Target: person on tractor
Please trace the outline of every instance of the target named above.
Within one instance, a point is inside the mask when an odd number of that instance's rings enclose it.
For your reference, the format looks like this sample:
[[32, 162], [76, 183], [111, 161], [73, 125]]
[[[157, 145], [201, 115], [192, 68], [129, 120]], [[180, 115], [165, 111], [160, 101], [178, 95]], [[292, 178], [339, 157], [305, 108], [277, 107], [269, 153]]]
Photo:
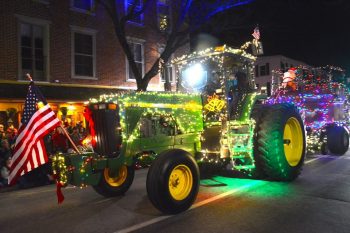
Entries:
[[295, 68], [291, 68], [286, 72], [285, 72], [283, 76], [282, 86], [285, 90], [286, 89], [293, 91], [296, 91], [297, 87], [295, 80], [296, 78], [296, 70]]

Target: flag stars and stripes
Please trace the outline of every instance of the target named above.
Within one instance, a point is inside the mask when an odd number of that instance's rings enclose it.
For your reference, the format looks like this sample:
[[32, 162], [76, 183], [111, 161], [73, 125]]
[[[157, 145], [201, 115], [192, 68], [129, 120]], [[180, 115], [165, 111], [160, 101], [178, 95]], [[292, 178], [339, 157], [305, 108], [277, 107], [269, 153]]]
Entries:
[[[10, 184], [14, 184], [17, 178], [22, 175], [47, 162], [48, 162], [48, 159], [43, 141], [43, 137], [52, 130], [58, 126], [60, 122], [55, 115], [55, 114], [51, 109], [37, 87], [31, 82], [25, 102], [24, 107], [24, 113], [18, 133], [13, 154], [12, 163], [8, 180]], [[37, 106], [39, 102], [43, 103], [39, 109]]]

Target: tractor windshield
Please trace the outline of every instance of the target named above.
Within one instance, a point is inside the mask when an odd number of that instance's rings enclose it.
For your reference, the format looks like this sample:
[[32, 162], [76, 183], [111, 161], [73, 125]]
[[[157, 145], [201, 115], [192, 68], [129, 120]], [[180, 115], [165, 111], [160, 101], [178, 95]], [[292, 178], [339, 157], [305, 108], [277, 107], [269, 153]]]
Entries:
[[251, 60], [243, 58], [243, 57], [237, 54], [227, 53], [224, 52], [209, 56], [202, 56], [189, 59], [178, 65], [178, 91], [193, 93], [201, 93], [204, 106], [205, 122], [219, 122], [222, 114], [226, 115], [228, 112], [230, 120], [236, 118], [239, 114], [238, 106], [240, 100], [243, 100], [244, 94], [250, 92], [254, 89], [252, 79], [253, 81]]
[[231, 88], [241, 89], [240, 90], [253, 88], [252, 75], [249, 64], [241, 59], [237, 56], [229, 56], [229, 54], [222, 54], [214, 58], [210, 56], [190, 60], [186, 65], [179, 66], [178, 90], [192, 93], [195, 92], [210, 95], [217, 93], [226, 92]]

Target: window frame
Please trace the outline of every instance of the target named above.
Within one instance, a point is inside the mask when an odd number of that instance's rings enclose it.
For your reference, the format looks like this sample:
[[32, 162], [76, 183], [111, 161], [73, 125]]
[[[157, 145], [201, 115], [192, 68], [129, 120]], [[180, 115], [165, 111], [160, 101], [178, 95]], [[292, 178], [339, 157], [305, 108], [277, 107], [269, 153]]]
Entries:
[[260, 76], [265, 76], [266, 74], [266, 66], [264, 65], [260, 66], [259, 67], [259, 72]]
[[88, 14], [91, 15], [95, 15], [95, 4], [96, 4], [95, 0], [89, 0], [91, 5], [91, 9], [90, 11], [85, 9], [79, 8], [74, 6], [74, 0], [70, 0], [70, 9], [77, 12], [82, 13]]
[[50, 0], [31, 0], [34, 2], [41, 3], [46, 5], [50, 4]]
[[270, 64], [268, 61], [265, 65], [265, 69], [266, 75], [270, 75]]
[[[165, 63], [166, 67], [171, 67], [171, 80], [168, 81], [172, 84], [174, 84], [176, 83], [175, 72], [175, 66], [170, 63], [170, 61], [174, 58], [174, 54], [173, 53], [170, 57], [170, 59], [166, 65]], [[164, 49], [164, 46], [166, 46], [162, 44], [158, 44], [158, 50], [159, 56], [160, 56]], [[160, 84], [164, 84], [165, 82], [165, 78], [164, 81], [161, 73], [160, 71], [159, 74], [159, 82]]]
[[[136, 38], [127, 37], [127, 41], [129, 45], [129, 47], [131, 43], [135, 44], [139, 44], [141, 45], [141, 49], [142, 67], [142, 77], [144, 76], [145, 72], [145, 40], [140, 39]], [[129, 82], [136, 82], [136, 79], [134, 79], [130, 78], [129, 73], [129, 63], [127, 58], [125, 55], [126, 67], [126, 81]], [[132, 51], [133, 53], [133, 48]]]
[[[95, 80], [99, 80], [96, 76], [96, 38], [97, 30], [78, 27], [76, 26], [70, 26], [71, 28], [71, 78], [74, 79], [80, 79]], [[83, 34], [92, 36], [92, 45], [93, 69], [93, 76], [89, 76], [77, 75], [75, 73], [75, 33]]]
[[[171, 78], [169, 81], [169, 83], [174, 84], [175, 82], [175, 77], [174, 73], [175, 74], [174, 70], [174, 66], [172, 65], [166, 64], [167, 69], [168, 68], [171, 68], [171, 72], [168, 73], [171, 73], [170, 79]], [[165, 83], [165, 79], [163, 80], [161, 73], [159, 73], [160, 81], [160, 83]]]
[[[257, 66], [258, 68], [258, 70], [259, 76], [255, 76], [257, 77], [262, 76], [266, 76], [270, 75], [270, 64], [268, 63], [263, 64], [265, 65], [256, 65], [255, 70]], [[255, 71], [256, 73], [256, 70]]]
[[285, 63], [281, 61], [280, 63], [280, 67], [283, 72], [285, 69]]
[[255, 77], [259, 77], [260, 75], [260, 70], [259, 65], [255, 65], [254, 69], [256, 70], [254, 70], [255, 76]]
[[17, 47], [18, 51], [17, 56], [18, 66], [17, 81], [28, 81], [24, 78], [20, 78], [22, 77], [22, 69], [21, 38], [21, 25], [24, 24], [29, 24], [33, 26], [39, 26], [43, 28], [43, 49], [44, 71], [43, 69], [44, 75], [44, 79], [46, 80], [35, 80], [35, 73], [30, 74], [36, 82], [45, 82], [43, 83], [49, 82], [50, 76], [50, 26], [51, 22], [46, 20], [34, 18], [26, 16], [15, 14], [15, 16], [18, 20], [17, 25]]
[[[169, 32], [171, 29], [171, 14], [172, 16], [170, 3], [168, 0], [167, 3], [164, 3], [159, 0], [157, 0], [157, 25], [158, 29], [162, 32]], [[163, 6], [168, 7], [168, 12], [169, 10], [168, 17], [168, 25], [166, 29], [164, 30], [163, 31], [160, 27], [160, 11], [159, 6]]]
[[[144, 26], [144, 11], [141, 15], [140, 13], [141, 21], [142, 22], [136, 22], [132, 20], [128, 20], [127, 23], [133, 24], [139, 26]], [[124, 6], [125, 10], [124, 12], [126, 16], [128, 13], [128, 11], [129, 5], [133, 5], [129, 3], [131, 0], [124, 0]], [[142, 9], [144, 2], [143, 4], [143, 0], [140, 0], [140, 6], [136, 6], [136, 9], [135, 10], [137, 11]]]

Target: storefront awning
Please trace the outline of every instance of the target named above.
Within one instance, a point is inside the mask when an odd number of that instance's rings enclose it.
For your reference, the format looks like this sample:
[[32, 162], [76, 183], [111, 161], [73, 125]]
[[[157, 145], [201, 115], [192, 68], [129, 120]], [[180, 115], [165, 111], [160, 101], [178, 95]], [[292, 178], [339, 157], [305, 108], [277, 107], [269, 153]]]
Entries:
[[[108, 94], [117, 93], [122, 90], [116, 88], [105, 86], [66, 84], [36, 83], [46, 99], [49, 101], [79, 102], [83, 102], [87, 101], [91, 98], [97, 98], [103, 94]], [[0, 99], [13, 100], [25, 99], [28, 89], [29, 82], [19, 83], [21, 82], [6, 82], [2, 81], [0, 84]]]

